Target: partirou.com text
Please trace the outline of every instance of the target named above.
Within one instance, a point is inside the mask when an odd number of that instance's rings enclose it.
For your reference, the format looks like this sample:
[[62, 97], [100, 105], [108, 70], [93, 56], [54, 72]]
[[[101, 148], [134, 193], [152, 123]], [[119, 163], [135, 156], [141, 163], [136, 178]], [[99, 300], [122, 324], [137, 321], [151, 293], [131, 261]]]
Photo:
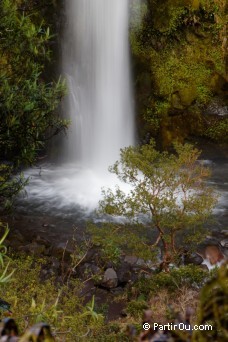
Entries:
[[144, 330], [148, 330], [151, 328], [154, 330], [170, 331], [175, 330], [184, 330], [188, 331], [195, 330], [211, 330], [213, 329], [212, 325], [205, 324], [205, 325], [191, 325], [184, 323], [177, 323], [179, 324], [170, 323], [164, 324], [164, 325], [156, 323], [151, 324], [147, 323], [145, 323], [143, 324], [143, 328]]

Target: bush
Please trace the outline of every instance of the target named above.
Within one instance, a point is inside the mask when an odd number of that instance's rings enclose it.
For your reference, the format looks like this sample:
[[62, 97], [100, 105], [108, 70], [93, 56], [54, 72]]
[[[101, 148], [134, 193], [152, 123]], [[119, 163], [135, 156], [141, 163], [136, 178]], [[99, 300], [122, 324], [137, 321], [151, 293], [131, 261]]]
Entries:
[[162, 289], [166, 289], [171, 292], [176, 291], [182, 287], [196, 288], [197, 289], [201, 288], [203, 285], [211, 276], [209, 273], [197, 266], [191, 265], [183, 266], [177, 268], [171, 269], [169, 273], [165, 272], [162, 272], [152, 275], [151, 278], [141, 279], [135, 284], [136, 292], [138, 295], [142, 294], [148, 297], [152, 294], [157, 294], [155, 293]]
[[0, 149], [1, 197], [8, 199], [18, 192], [23, 183], [19, 180], [10, 181], [14, 173], [20, 166], [31, 165], [35, 161], [38, 154], [43, 148], [48, 139], [66, 128], [68, 123], [66, 120], [62, 120], [57, 114], [57, 108], [62, 97], [64, 96], [66, 89], [64, 82], [60, 79], [56, 81], [48, 79], [44, 73], [44, 68], [45, 64], [50, 58], [49, 42], [51, 37], [49, 28], [42, 24], [38, 25], [34, 22], [34, 18], [31, 14], [26, 16], [23, 12], [18, 10], [18, 3], [12, 0], [2, 0], [0, 3], [0, 11], [1, 15], [0, 28], [1, 35], [0, 44], [0, 51], [1, 55], [0, 66], [0, 115], [1, 119], [0, 132]]

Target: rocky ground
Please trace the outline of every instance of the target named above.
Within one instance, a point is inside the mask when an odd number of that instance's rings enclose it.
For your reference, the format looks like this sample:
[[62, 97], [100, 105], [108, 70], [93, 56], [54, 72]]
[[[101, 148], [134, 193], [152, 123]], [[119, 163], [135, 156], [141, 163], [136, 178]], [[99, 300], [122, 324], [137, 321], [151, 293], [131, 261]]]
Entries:
[[[117, 302], [114, 299], [122, 294], [127, 286], [131, 286], [134, 282], [142, 276], [151, 276], [155, 270], [153, 262], [145, 261], [133, 255], [127, 255], [123, 253], [121, 260], [117, 267], [111, 260], [101, 265], [99, 247], [95, 247], [89, 248], [81, 258], [77, 259], [76, 264], [72, 263], [72, 255], [75, 253], [74, 246], [82, 242], [85, 231], [85, 227], [81, 226], [78, 230], [72, 221], [66, 219], [62, 220], [54, 217], [17, 216], [15, 217], [3, 217], [2, 219], [8, 223], [10, 228], [10, 233], [7, 239], [7, 245], [11, 251], [23, 252], [27, 255], [32, 255], [38, 258], [42, 257], [46, 258], [41, 275], [41, 279], [47, 279], [53, 275], [60, 279], [66, 281], [69, 276], [79, 277], [84, 285], [81, 294], [86, 304], [95, 294], [97, 304], [106, 309], [106, 316], [108, 320], [116, 319], [124, 314], [125, 301]], [[228, 258], [228, 230], [222, 230], [220, 231], [213, 231], [199, 247], [196, 253], [184, 258], [184, 263], [199, 265], [206, 270], [211, 267], [222, 262]]]

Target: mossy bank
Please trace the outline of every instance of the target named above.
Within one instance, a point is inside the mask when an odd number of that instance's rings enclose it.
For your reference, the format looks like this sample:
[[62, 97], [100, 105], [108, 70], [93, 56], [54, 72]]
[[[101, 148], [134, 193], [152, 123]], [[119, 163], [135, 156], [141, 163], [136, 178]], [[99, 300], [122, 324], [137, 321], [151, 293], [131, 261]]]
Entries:
[[141, 21], [139, 20], [137, 26], [133, 25], [131, 29], [131, 45], [134, 67], [136, 106], [139, 135], [143, 141], [148, 136], [156, 137], [163, 147], [169, 146], [174, 139], [181, 141], [188, 138], [206, 137], [220, 143], [227, 142], [227, 74], [226, 70], [227, 64], [227, 5], [225, 1], [219, 0], [204, 0], [200, 1], [192, 0], [167, 0], [163, 1], [153, 0], [146, 0], [141, 7]]

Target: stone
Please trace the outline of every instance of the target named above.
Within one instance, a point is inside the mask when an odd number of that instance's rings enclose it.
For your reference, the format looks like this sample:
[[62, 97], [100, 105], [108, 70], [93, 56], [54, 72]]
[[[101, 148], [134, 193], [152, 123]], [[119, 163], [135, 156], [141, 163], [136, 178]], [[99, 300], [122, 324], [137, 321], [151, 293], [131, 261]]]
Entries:
[[19, 247], [19, 250], [23, 251], [30, 254], [37, 256], [40, 256], [44, 254], [45, 250], [45, 246], [43, 245], [38, 244], [35, 242], [33, 242], [29, 244], [24, 246]]
[[44, 245], [45, 247], [49, 248], [51, 245], [51, 243], [47, 240], [43, 238], [42, 239], [39, 235], [35, 238], [35, 242], [38, 244]]
[[220, 242], [220, 243], [222, 247], [228, 248], [228, 239], [225, 239]]
[[118, 279], [117, 274], [113, 268], [107, 268], [105, 272], [103, 278], [102, 285], [107, 288], [111, 289], [117, 287], [118, 283]]
[[133, 275], [134, 275], [132, 271], [131, 272], [131, 268], [130, 264], [126, 263], [122, 263], [117, 269], [116, 271], [119, 282], [119, 283], [124, 284], [125, 284], [132, 281]]
[[42, 227], [49, 228], [54, 228], [57, 226], [53, 224], [44, 223], [43, 222]]
[[147, 267], [147, 265], [145, 261], [146, 260], [144, 260], [140, 258], [139, 257], [136, 263], [137, 266], [142, 267]]
[[138, 257], [134, 256], [125, 256], [124, 261], [125, 262], [131, 265], [136, 265], [137, 261], [138, 261]]
[[52, 256], [56, 257], [57, 258], [61, 258], [61, 260], [64, 256], [64, 261], [71, 261], [71, 256], [73, 252], [73, 248], [72, 250], [66, 243], [62, 242], [61, 241], [58, 245], [54, 246], [53, 247], [51, 251]]
[[186, 265], [191, 264], [197, 265], [201, 265], [204, 259], [203, 258], [200, 254], [196, 253], [192, 253], [191, 255], [186, 255], [184, 259], [184, 262]]

